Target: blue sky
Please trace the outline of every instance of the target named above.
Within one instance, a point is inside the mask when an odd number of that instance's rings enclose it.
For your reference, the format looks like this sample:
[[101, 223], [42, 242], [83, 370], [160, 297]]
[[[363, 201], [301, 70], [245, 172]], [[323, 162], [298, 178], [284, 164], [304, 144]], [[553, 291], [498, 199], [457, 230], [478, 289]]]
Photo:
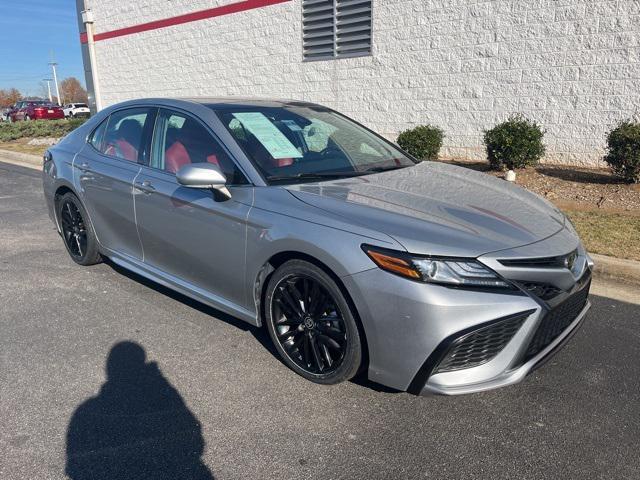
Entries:
[[74, 75], [84, 85], [84, 76], [76, 16], [76, 0], [0, 0], [0, 88], [16, 87], [25, 95], [41, 95], [42, 78], [51, 78], [51, 67], [46, 64], [51, 61], [52, 51], [58, 66], [58, 80]]

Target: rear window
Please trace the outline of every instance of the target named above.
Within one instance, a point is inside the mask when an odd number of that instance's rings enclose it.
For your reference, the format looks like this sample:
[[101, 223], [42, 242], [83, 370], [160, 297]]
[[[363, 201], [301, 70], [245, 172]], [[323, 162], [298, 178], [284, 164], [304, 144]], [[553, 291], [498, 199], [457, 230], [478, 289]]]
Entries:
[[102, 153], [125, 160], [136, 162], [141, 160], [141, 150], [143, 146], [143, 131], [151, 112], [150, 108], [131, 108], [113, 113], [110, 117], [101, 148]]
[[107, 126], [108, 118], [101, 122], [101, 123], [93, 132], [90, 137], [89, 142], [93, 147], [99, 151], [102, 151], [102, 142], [104, 135]]

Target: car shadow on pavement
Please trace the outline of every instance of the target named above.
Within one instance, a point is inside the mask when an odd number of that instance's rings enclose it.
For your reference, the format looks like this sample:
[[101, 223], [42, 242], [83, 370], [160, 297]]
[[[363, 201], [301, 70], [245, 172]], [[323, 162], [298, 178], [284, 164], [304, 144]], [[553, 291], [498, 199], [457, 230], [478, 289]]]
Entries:
[[137, 479], [178, 479], [211, 480], [215, 477], [201, 459], [205, 445], [200, 422], [189, 409], [178, 392], [163, 375], [156, 362], [147, 362], [144, 348], [135, 342], [125, 341], [114, 345], [109, 352], [106, 363], [106, 380], [97, 395], [86, 400], [75, 410], [68, 427], [66, 442], [66, 474], [73, 480], [94, 479], [98, 480]]

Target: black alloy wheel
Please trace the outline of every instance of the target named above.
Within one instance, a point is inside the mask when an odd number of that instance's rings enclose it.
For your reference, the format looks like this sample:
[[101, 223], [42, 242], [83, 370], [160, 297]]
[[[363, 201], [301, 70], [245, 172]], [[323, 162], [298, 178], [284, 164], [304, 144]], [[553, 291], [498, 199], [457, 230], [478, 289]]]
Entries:
[[61, 220], [63, 237], [69, 252], [73, 257], [82, 258], [85, 256], [87, 249], [87, 236], [85, 223], [74, 201], [67, 200], [63, 202], [61, 210]]
[[267, 290], [268, 324], [269, 332], [280, 354], [289, 366], [306, 378], [319, 383], [336, 383], [353, 377], [359, 368], [361, 359], [360, 343], [358, 330], [348, 304], [333, 280], [324, 272], [315, 266], [306, 262], [296, 260], [285, 264], [273, 276]]
[[57, 213], [65, 246], [72, 259], [77, 263], [81, 265], [91, 265], [101, 261], [101, 257], [98, 251], [96, 239], [86, 211], [76, 196], [72, 193], [67, 193], [58, 200], [57, 205]]

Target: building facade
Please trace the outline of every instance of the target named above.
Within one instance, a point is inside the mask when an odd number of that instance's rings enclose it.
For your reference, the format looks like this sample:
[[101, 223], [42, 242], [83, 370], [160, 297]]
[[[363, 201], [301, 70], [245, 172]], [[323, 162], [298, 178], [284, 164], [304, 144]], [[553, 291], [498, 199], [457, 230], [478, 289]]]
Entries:
[[312, 101], [331, 106], [394, 140], [400, 131], [421, 124], [434, 124], [446, 131], [442, 156], [483, 160], [482, 131], [518, 112], [540, 123], [546, 131], [547, 162], [598, 166], [604, 152], [606, 134], [616, 123], [640, 113], [640, 0], [139, 0], [131, 3], [118, 0], [77, 0], [88, 90], [93, 88], [85, 27], [79, 12], [90, 8], [94, 21], [94, 71], [99, 80], [101, 105], [105, 106], [131, 98], [163, 96], [251, 96], [288, 98]]

